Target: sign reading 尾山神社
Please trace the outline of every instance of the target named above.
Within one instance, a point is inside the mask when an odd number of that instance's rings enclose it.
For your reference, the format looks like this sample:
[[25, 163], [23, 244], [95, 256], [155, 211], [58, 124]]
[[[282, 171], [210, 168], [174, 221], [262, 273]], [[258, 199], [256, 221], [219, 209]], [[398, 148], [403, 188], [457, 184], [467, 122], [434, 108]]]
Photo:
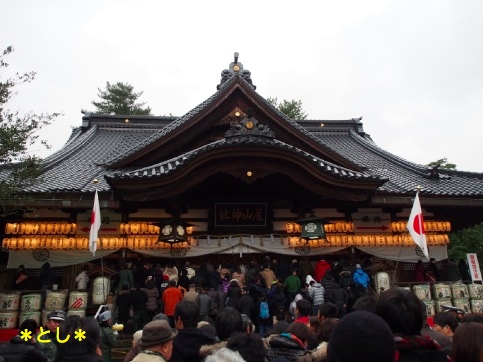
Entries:
[[471, 276], [473, 281], [482, 281], [482, 277], [478, 261], [477, 254], [475, 253], [468, 253], [467, 256], [468, 263]]
[[267, 226], [267, 204], [261, 203], [217, 203], [215, 206], [215, 226], [219, 227], [232, 226]]

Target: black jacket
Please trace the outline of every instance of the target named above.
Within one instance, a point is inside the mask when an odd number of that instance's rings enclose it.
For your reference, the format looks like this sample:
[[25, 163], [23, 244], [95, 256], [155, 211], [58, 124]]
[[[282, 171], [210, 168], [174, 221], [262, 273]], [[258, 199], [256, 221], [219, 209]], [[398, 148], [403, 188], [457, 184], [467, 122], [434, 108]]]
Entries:
[[200, 355], [200, 350], [201, 346], [216, 343], [215, 337], [207, 334], [197, 328], [186, 328], [179, 330], [177, 335], [173, 340], [173, 348], [172, 355], [169, 361], [174, 362], [202, 361], [203, 359]]
[[9, 342], [4, 344], [0, 346], [0, 356], [2, 356], [6, 362], [46, 362], [47, 358], [42, 351], [38, 349], [29, 341], [26, 342], [19, 337], [21, 336], [14, 336]]
[[290, 361], [298, 361], [302, 355], [306, 352], [306, 349], [294, 340], [287, 336], [281, 335], [273, 335], [268, 338], [268, 342], [269, 346], [267, 356], [267, 360], [270, 361], [282, 357]]

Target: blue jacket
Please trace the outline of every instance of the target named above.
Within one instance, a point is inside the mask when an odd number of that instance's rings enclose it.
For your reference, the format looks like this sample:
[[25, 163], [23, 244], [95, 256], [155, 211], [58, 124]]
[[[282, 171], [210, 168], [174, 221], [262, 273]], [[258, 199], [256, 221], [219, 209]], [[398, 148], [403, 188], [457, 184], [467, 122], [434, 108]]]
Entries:
[[368, 275], [361, 269], [356, 269], [356, 270], [353, 275], [353, 280], [356, 286], [361, 285], [365, 288], [367, 288], [370, 281], [370, 279]]

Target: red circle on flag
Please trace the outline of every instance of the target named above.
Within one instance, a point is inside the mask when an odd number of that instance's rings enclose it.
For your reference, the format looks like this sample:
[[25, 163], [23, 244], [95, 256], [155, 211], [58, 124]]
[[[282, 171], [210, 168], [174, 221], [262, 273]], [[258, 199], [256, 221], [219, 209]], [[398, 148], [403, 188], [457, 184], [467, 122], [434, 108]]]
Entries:
[[422, 213], [416, 215], [413, 222], [413, 228], [416, 233], [420, 235], [423, 234], [425, 234], [424, 222]]

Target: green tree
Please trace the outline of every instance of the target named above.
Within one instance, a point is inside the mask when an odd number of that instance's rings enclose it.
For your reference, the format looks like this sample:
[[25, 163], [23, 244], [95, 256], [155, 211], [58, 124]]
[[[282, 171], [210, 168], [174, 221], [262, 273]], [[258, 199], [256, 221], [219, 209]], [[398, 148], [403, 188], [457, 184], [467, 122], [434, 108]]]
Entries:
[[102, 90], [98, 88], [99, 93], [98, 96], [101, 100], [100, 102], [92, 101], [92, 104], [97, 107], [97, 112], [105, 114], [128, 115], [151, 115], [151, 107], [144, 107], [146, 103], [145, 102], [137, 103], [136, 102], [143, 92], [134, 92], [134, 87], [127, 83], [118, 82], [114, 84], [106, 83], [106, 90]]
[[443, 158], [436, 161], [430, 162], [427, 166], [434, 167], [438, 165], [440, 169], [452, 170], [456, 170], [456, 164], [448, 163], [448, 162], [447, 158]]
[[[45, 114], [33, 114], [32, 112], [22, 115], [17, 111], [11, 111], [5, 106], [17, 93], [12, 89], [16, 86], [34, 81], [36, 72], [26, 72], [22, 74], [16, 74], [13, 78], [0, 79], [0, 202], [1, 214], [5, 215], [11, 208], [5, 205], [7, 199], [20, 199], [21, 191], [26, 187], [32, 185], [37, 181], [41, 173], [41, 159], [29, 154], [29, 147], [39, 142], [48, 149], [50, 147], [46, 141], [39, 138], [38, 131], [50, 124], [60, 113]], [[0, 54], [0, 75], [3, 75], [8, 65], [6, 61], [8, 55], [14, 51], [13, 47], [9, 46]]]
[[476, 253], [478, 257], [480, 264], [483, 260], [483, 221], [481, 223], [469, 228], [457, 231], [450, 234], [450, 242], [448, 246], [448, 254], [450, 258], [457, 260], [461, 258], [466, 259], [466, 253]]
[[307, 119], [308, 115], [304, 111], [302, 107], [302, 100], [284, 100], [279, 103], [277, 98], [268, 97], [267, 101], [287, 116], [293, 120], [303, 120]]

